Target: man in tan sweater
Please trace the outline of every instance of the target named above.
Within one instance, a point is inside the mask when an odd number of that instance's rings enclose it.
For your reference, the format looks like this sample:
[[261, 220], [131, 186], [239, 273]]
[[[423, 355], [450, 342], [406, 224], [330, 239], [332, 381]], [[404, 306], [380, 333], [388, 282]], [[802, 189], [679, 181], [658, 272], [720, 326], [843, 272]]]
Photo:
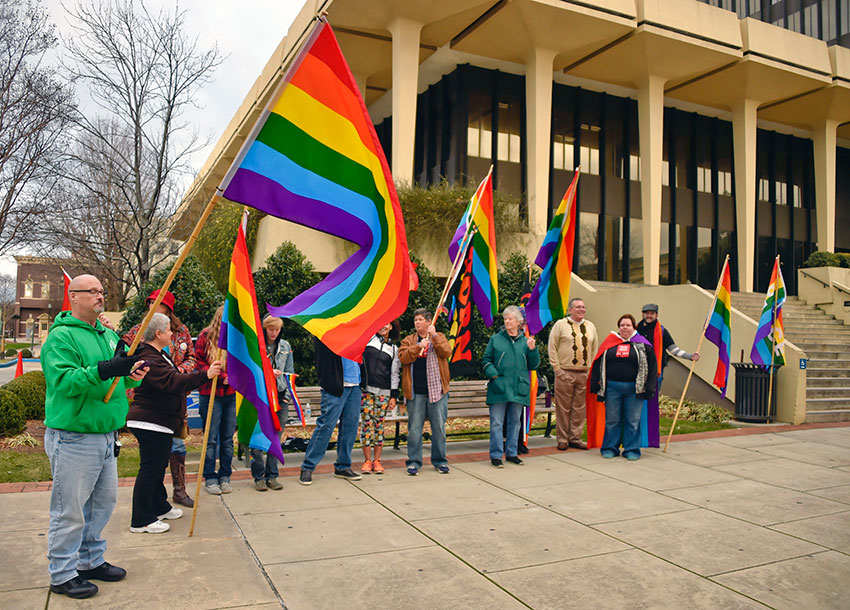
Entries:
[[555, 376], [555, 393], [557, 448], [563, 452], [570, 447], [587, 450], [587, 445], [581, 440], [582, 430], [586, 415], [586, 387], [589, 370], [599, 345], [598, 335], [593, 323], [585, 319], [586, 308], [582, 298], [571, 298], [568, 305], [568, 316], [555, 322], [549, 337], [548, 349], [549, 357]]

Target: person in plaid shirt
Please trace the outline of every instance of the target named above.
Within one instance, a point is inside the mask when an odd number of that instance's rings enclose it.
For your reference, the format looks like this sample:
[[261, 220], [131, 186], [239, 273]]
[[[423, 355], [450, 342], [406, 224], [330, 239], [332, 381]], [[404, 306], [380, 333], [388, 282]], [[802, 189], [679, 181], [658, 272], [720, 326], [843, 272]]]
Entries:
[[[166, 314], [171, 319], [171, 327], [173, 334], [171, 344], [167, 349], [170, 358], [176, 366], [179, 372], [186, 373], [194, 371], [196, 367], [193, 342], [188, 329], [174, 314], [175, 298], [171, 292], [167, 290], [156, 312]], [[173, 498], [174, 502], [190, 508], [195, 504], [186, 492], [185, 483], [185, 467], [186, 447], [183, 438], [173, 437], [170, 458], [170, 468], [173, 485]], [[141, 322], [130, 329], [122, 338], [129, 346], [133, 342], [140, 328]], [[155, 290], [147, 297], [146, 302], [150, 308], [159, 294], [160, 290]], [[128, 400], [132, 402], [133, 396], [133, 389], [127, 390]]]

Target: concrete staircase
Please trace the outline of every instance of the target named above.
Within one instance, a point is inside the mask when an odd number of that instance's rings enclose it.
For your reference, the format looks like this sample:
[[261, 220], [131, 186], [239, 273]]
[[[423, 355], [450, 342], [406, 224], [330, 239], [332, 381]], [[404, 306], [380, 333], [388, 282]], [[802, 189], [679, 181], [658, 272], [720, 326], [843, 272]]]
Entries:
[[[783, 310], [784, 327], [786, 339], [805, 351], [808, 357], [807, 370], [807, 409], [806, 422], [823, 422], [850, 421], [850, 327], [795, 297], [788, 297]], [[766, 295], [757, 293], [732, 293], [732, 306], [758, 322]], [[798, 362], [788, 362], [786, 366], [798, 366]], [[739, 355], [733, 354], [733, 361], [737, 361]], [[745, 354], [745, 361], [749, 361], [749, 354]]]

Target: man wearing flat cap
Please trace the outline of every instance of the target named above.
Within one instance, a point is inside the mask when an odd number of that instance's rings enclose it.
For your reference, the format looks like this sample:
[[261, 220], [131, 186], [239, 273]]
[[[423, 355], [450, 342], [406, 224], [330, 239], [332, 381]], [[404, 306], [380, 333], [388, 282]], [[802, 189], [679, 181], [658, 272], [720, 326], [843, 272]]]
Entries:
[[658, 359], [658, 392], [656, 396], [660, 395], [663, 371], [668, 362], [668, 354], [683, 359], [697, 361], [699, 357], [699, 352], [688, 353], [677, 346], [668, 330], [662, 326], [658, 319], [658, 313], [659, 309], [657, 304], [647, 304], [642, 307], [642, 319], [637, 326], [637, 332], [650, 342]]

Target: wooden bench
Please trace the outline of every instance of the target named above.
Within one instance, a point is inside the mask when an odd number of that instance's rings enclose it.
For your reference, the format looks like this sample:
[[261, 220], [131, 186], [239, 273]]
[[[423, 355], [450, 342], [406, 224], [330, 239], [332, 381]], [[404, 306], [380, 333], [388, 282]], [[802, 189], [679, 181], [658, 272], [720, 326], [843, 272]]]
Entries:
[[[486, 380], [473, 380], [469, 381], [451, 381], [448, 404], [448, 419], [489, 417], [489, 409], [486, 403]], [[305, 411], [305, 420], [308, 426], [315, 425], [316, 420], [321, 411], [321, 389], [317, 386], [307, 386], [297, 389], [299, 399]], [[532, 429], [545, 431], [545, 436], [550, 438], [554, 423], [552, 417], [554, 410], [550, 391], [546, 389], [539, 394], [535, 414], [547, 413], [547, 426]], [[400, 431], [400, 423], [408, 420], [407, 414], [397, 414], [387, 413], [384, 423], [395, 422], [395, 434], [393, 440], [393, 449], [398, 449], [401, 438]], [[482, 433], [479, 431], [448, 432], [446, 436], [462, 436]], [[294, 407], [290, 406], [290, 418], [296, 418]], [[310, 418], [306, 415], [308, 402], [310, 406]]]

